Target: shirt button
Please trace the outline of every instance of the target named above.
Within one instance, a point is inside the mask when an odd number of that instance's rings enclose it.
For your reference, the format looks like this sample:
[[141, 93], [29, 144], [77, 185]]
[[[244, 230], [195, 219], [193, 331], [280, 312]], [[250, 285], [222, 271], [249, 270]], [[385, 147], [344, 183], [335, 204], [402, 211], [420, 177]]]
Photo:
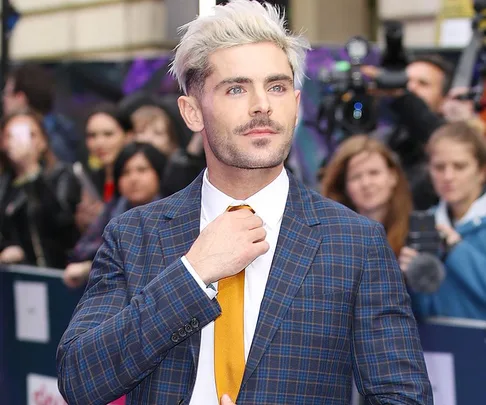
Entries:
[[173, 333], [171, 337], [172, 342], [177, 343], [179, 342], [180, 338], [178, 334], [177, 333]]

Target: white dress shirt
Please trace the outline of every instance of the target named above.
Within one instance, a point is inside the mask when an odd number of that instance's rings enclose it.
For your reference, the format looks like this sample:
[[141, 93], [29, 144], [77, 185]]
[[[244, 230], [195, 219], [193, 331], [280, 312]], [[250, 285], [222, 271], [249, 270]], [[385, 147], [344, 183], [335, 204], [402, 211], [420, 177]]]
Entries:
[[[244, 314], [244, 334], [245, 360], [247, 360], [255, 331], [260, 308], [276, 246], [289, 189], [289, 181], [285, 168], [276, 179], [263, 189], [244, 201], [235, 200], [218, 190], [209, 182], [207, 170], [204, 172], [201, 197], [201, 210], [200, 227], [201, 231], [218, 216], [225, 212], [228, 206], [246, 204], [250, 205], [258, 216], [262, 219], [267, 233], [266, 240], [270, 246], [269, 251], [256, 259], [245, 269]], [[199, 361], [195, 385], [190, 403], [190, 405], [219, 405], [214, 376], [214, 321], [202, 328]], [[211, 299], [217, 295], [217, 282], [213, 284], [215, 289], [207, 288], [184, 256], [182, 260], [185, 266]], [[232, 398], [234, 402], [237, 398]]]

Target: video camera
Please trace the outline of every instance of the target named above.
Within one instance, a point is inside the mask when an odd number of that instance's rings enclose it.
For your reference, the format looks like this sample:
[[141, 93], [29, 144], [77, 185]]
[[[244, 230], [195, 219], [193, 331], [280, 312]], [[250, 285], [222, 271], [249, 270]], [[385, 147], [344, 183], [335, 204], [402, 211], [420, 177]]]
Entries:
[[[401, 23], [396, 21], [385, 22], [385, 33], [386, 45], [380, 65], [386, 72], [373, 81], [367, 80], [361, 71], [363, 62], [370, 52], [371, 46], [367, 40], [360, 36], [352, 37], [347, 43], [345, 48], [349, 61], [340, 61], [336, 63], [333, 69], [322, 69], [319, 75], [319, 79], [324, 89], [317, 118], [319, 131], [329, 138], [334, 132], [336, 128], [342, 129], [345, 137], [355, 134], [370, 132], [376, 128], [378, 118], [376, 100], [370, 93], [370, 88], [383, 89], [393, 89], [406, 87], [407, 79], [404, 69], [409, 62], [403, 46], [403, 32]], [[323, 121], [327, 124], [325, 129], [319, 127]]]
[[[469, 43], [462, 53], [452, 83], [452, 88], [460, 87], [471, 89], [467, 93], [457, 97], [457, 99], [468, 100], [473, 100], [475, 109], [477, 112], [481, 111], [486, 107], [483, 102], [484, 84], [486, 73], [486, 0], [475, 0], [473, 5], [475, 13], [472, 23], [473, 34]], [[473, 77], [477, 75], [477, 80]], [[473, 82], [477, 83], [473, 87]]]

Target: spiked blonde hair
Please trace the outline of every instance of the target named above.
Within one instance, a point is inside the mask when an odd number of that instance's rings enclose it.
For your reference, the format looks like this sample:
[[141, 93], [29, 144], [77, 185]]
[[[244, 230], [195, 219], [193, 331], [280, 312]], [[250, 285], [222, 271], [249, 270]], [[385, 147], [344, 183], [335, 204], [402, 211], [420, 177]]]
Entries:
[[206, 78], [211, 74], [211, 67], [209, 63], [209, 56], [217, 50], [241, 45], [265, 42], [272, 42], [283, 50], [286, 54], [293, 72], [296, 83], [301, 84], [304, 74], [305, 55], [310, 46], [308, 42], [303, 36], [291, 34], [287, 29], [279, 8], [268, 3], [246, 0], [231, 0], [228, 4], [215, 6], [213, 14], [199, 17], [180, 28], [182, 37], [176, 48], [175, 58], [172, 63], [170, 71], [176, 78], [181, 89], [186, 95], [193, 91], [198, 92], [202, 91]]

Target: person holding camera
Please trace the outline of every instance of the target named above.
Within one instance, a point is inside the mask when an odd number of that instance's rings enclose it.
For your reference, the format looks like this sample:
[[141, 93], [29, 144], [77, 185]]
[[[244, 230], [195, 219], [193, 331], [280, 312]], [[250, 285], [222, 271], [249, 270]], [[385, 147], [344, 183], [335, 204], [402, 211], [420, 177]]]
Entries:
[[[413, 305], [416, 316], [420, 318], [435, 316], [457, 317], [486, 320], [486, 142], [485, 138], [471, 123], [463, 121], [445, 125], [434, 132], [427, 145], [426, 149], [429, 159], [430, 174], [435, 190], [441, 199], [434, 211], [436, 227], [443, 239], [444, 249], [441, 259], [445, 268], [445, 277], [436, 291], [428, 294], [411, 291]], [[407, 274], [417, 261], [424, 260], [425, 254], [409, 247], [403, 247], [399, 257], [400, 266], [407, 279]]]
[[[437, 196], [433, 191], [428, 173], [424, 147], [433, 132], [447, 121], [442, 112], [443, 105], [447, 101], [451, 83], [453, 71], [451, 64], [438, 55], [423, 55], [416, 58], [407, 65], [403, 77], [407, 81], [402, 84], [406, 87], [393, 90], [379, 90], [378, 94], [393, 96], [393, 101], [388, 105], [397, 118], [397, 124], [391, 131], [383, 136], [383, 140], [400, 158], [402, 166], [409, 181], [413, 197], [414, 208], [418, 210], [427, 210], [438, 202]], [[388, 82], [389, 71], [373, 66], [362, 66], [362, 73], [380, 83]]]

